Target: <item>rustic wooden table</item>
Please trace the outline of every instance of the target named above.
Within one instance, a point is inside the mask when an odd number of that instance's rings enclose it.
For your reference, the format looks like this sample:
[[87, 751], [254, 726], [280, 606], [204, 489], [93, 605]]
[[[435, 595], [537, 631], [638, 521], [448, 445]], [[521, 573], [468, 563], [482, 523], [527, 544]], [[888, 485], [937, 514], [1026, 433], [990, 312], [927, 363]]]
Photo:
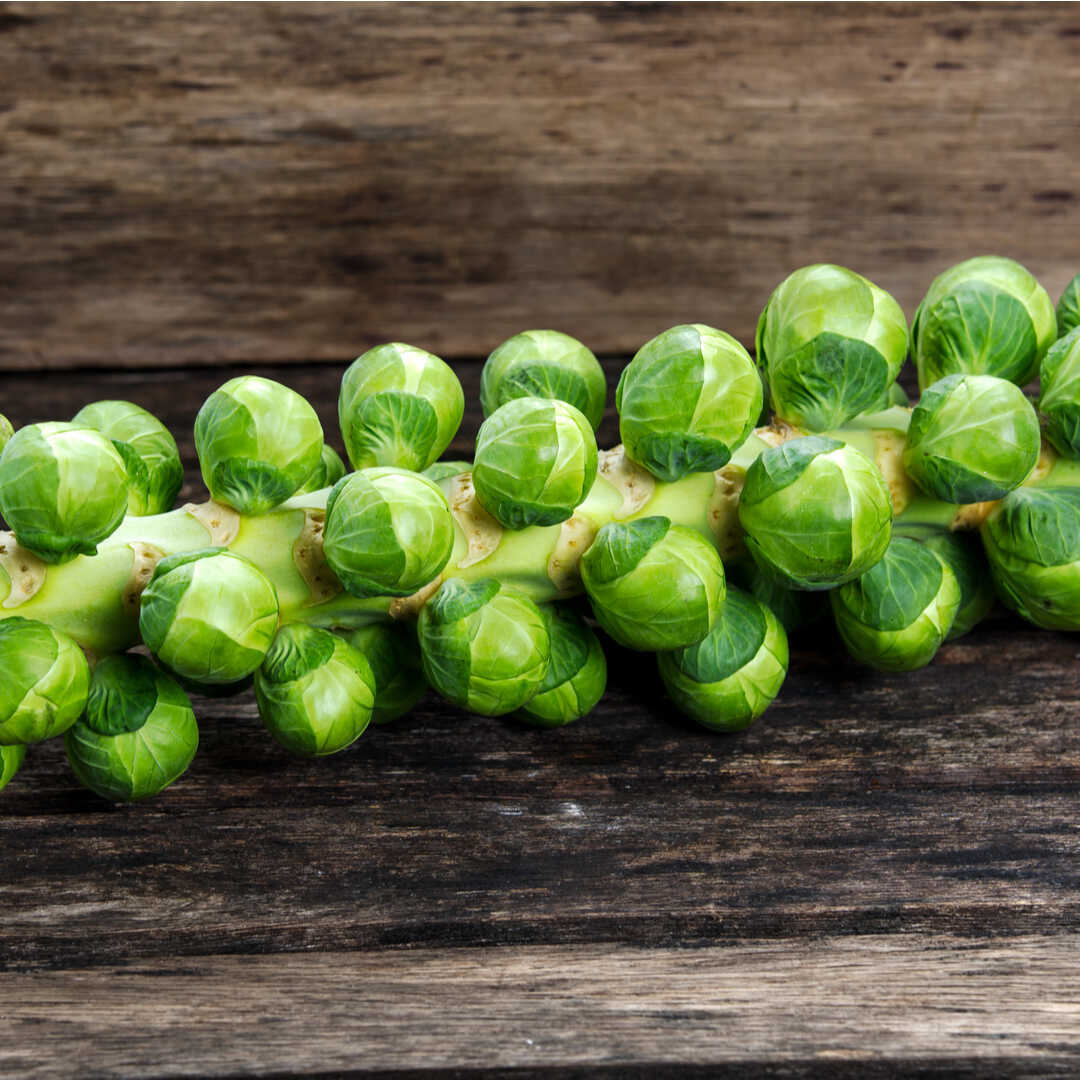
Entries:
[[[612, 649], [610, 693], [590, 719], [552, 733], [464, 715], [429, 699], [410, 717], [317, 764], [291, 761], [262, 733], [251, 697], [199, 702], [203, 746], [188, 776], [150, 805], [116, 809], [75, 788], [58, 743], [38, 747], [0, 802], [0, 1077], [378, 1076], [515, 1078], [1073, 1076], [1080, 1072], [1080, 753], [1078, 640], [998, 617], [949, 646], [926, 671], [889, 679], [851, 664], [828, 629], [798, 636], [784, 693], [754, 729], [733, 738], [706, 734], [675, 717], [641, 658]], [[90, 399], [128, 397], [157, 412], [178, 435], [189, 473], [182, 499], [198, 495], [190, 424], [205, 394], [240, 369], [280, 377], [313, 400], [331, 433], [342, 363], [379, 340], [408, 340], [454, 360], [474, 410], [480, 358], [507, 335], [538, 324], [569, 331], [605, 357], [625, 356], [666, 325], [702, 319], [747, 343], [771, 287], [810, 260], [847, 264], [893, 292], [910, 317], [933, 275], [970, 254], [996, 251], [1027, 263], [1055, 298], [1080, 267], [1079, 8], [1068, 4], [0, 4], [0, 409], [18, 423], [68, 416]], [[479, 418], [471, 412], [451, 453], [466, 455]]]
[[[189, 775], [150, 804], [115, 809], [76, 787], [57, 740], [37, 748], [2, 797], [0, 905], [0, 1075], [17, 1077], [319, 1075], [654, 1077], [699, 1065], [702, 1075], [851, 1077], [917, 1075], [1021, 1077], [1073, 1075], [1080, 1064], [1079, 884], [1080, 732], [1077, 639], [997, 618], [944, 649], [925, 671], [887, 678], [849, 662], [831, 630], [815, 629], [796, 638], [790, 676], [777, 703], [754, 728], [738, 736], [711, 735], [680, 719], [664, 699], [649, 663], [612, 647], [610, 691], [592, 717], [548, 733], [460, 713], [430, 697], [407, 719], [367, 734], [345, 754], [313, 763], [292, 760], [262, 732], [251, 696], [197, 702], [203, 743]], [[67, 415], [94, 397], [129, 397], [157, 411], [176, 433], [191, 466], [190, 424], [200, 402], [232, 369], [13, 376], [5, 382], [16, 421]], [[340, 365], [309, 365], [276, 373], [308, 396], [331, 428]], [[479, 364], [457, 364], [470, 401], [475, 404]], [[473, 407], [452, 452], [466, 455], [478, 418]], [[192, 468], [182, 498], [200, 491]]]

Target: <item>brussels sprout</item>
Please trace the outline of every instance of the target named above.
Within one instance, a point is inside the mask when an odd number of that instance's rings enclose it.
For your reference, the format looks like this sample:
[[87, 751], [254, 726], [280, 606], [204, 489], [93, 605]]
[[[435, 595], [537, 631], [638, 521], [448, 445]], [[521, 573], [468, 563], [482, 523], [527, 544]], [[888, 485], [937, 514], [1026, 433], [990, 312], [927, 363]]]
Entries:
[[624, 522], [604, 524], [581, 559], [581, 576], [594, 613], [602, 628], [616, 641], [632, 650], [658, 651], [682, 648], [702, 640], [721, 610], [725, 594], [725, 571], [716, 550], [698, 532], [657, 515]]
[[586, 715], [597, 705], [606, 687], [607, 671], [606, 659], [598, 637], [579, 617], [569, 610], [546, 605], [541, 608], [547, 625], [551, 644], [549, 666], [537, 692], [522, 708], [519, 718], [524, 722], [536, 727], [556, 727], [568, 724]]
[[165, 557], [157, 565], [141, 597], [139, 626], [143, 641], [154, 655], [176, 674], [197, 684], [222, 685], [233, 683], [253, 673], [262, 662], [277, 629], [278, 605], [275, 587], [257, 567], [246, 558], [224, 549], [210, 548]]
[[768, 708], [777, 695], [786, 676], [789, 658], [787, 637], [782, 624], [768, 607], [737, 588], [729, 588], [723, 611], [706, 636], [699, 642], [686, 648], [658, 654], [658, 669], [667, 692], [679, 710], [705, 727], [718, 731], [738, 731], [747, 727]]
[[541, 687], [549, 665], [550, 641], [546, 621], [535, 603], [529, 597], [490, 578], [468, 583], [450, 578], [420, 612], [418, 631], [424, 672], [431, 686], [451, 703], [483, 715], [494, 716], [508, 714], [522, 707]]
[[331, 487], [346, 475], [346, 468], [340, 457], [332, 447], [324, 443], [319, 463], [302, 486], [298, 489], [297, 494], [309, 493]]
[[296, 493], [320, 463], [324, 433], [314, 409], [300, 394], [277, 382], [257, 376], [246, 375], [231, 379], [210, 395], [197, 414], [194, 434], [203, 480], [214, 499], [246, 514], [262, 514]]
[[836, 440], [820, 436], [806, 436], [765, 450], [747, 471], [738, 506], [739, 521], [745, 532], [745, 544], [756, 562], [788, 587], [812, 590], [827, 589], [858, 577], [876, 563], [887, 547], [891, 533], [892, 509], [889, 491], [878, 468], [860, 452]]
[[882, 559], [858, 578], [836, 589], [830, 594], [836, 625], [850, 653], [855, 659], [886, 672], [903, 672], [923, 667], [931, 661], [950, 630], [960, 605], [961, 595], [958, 582], [950, 567], [929, 548], [908, 537], [893, 537]]
[[345, 640], [364, 655], [370, 666], [374, 680], [374, 704], [371, 722], [377, 725], [389, 723], [411, 711], [426, 695], [428, 687], [423, 675], [415, 623], [375, 623], [349, 631], [339, 631]]
[[409, 596], [441, 574], [452, 553], [454, 538], [453, 519], [446, 499], [435, 484], [420, 475], [400, 469], [385, 467], [366, 469], [346, 476], [333, 487], [327, 500], [323, 545], [326, 561], [351, 596]]
[[11, 438], [0, 455], [0, 512], [20, 543], [48, 563], [61, 563], [80, 555], [94, 555], [98, 543], [108, 537], [122, 521], [128, 504], [128, 482], [124, 463], [110, 441], [89, 427], [59, 422], [51, 422], [23, 427]]
[[511, 400], [522, 397], [532, 397], [563, 401], [572, 405], [585, 415], [594, 431], [599, 427], [604, 415], [607, 391], [606, 377], [594, 354], [580, 342], [567, 334], [552, 330], [529, 330], [517, 334], [501, 344], [489, 355], [482, 371], [480, 393], [483, 415], [487, 417]]
[[164, 513], [172, 508], [183, 481], [183, 467], [175, 440], [170, 432], [154, 415], [137, 405], [127, 401], [105, 400], [85, 406], [72, 419], [72, 423], [94, 429], [110, 440], [126, 466], [128, 485], [127, 513], [140, 516]]
[[390, 466], [421, 471], [437, 460], [452, 440], [462, 420], [465, 400], [461, 386], [452, 369], [441, 359], [421, 349], [403, 343], [390, 343], [373, 348], [356, 359], [343, 376], [339, 399], [339, 422], [347, 453], [355, 470], [377, 466]]
[[967, 633], [986, 617], [994, 607], [995, 595], [990, 570], [982, 545], [975, 534], [968, 532], [955, 532], [935, 526], [903, 525], [898, 522], [893, 535], [902, 535], [917, 540], [941, 558], [952, 571], [960, 589], [959, 609], [945, 640], [953, 640]]
[[828, 430], [869, 409], [888, 393], [908, 353], [908, 329], [903, 311], [890, 294], [851, 270], [829, 264], [814, 264], [795, 271], [774, 290], [759, 319], [756, 334], [757, 362], [764, 371], [774, 413], [789, 423], [812, 432]]
[[26, 753], [25, 745], [20, 744], [10, 746], [0, 745], [0, 791], [6, 786], [22, 766]]
[[2, 414], [0, 414], [0, 451], [2, 451], [14, 433], [14, 428], [10, 420]]
[[730, 334], [699, 324], [672, 327], [644, 344], [623, 371], [616, 390], [616, 404], [620, 417], [620, 437], [630, 458], [664, 481], [676, 481], [691, 472], [711, 471], [723, 467], [749, 435], [762, 409], [762, 383], [746, 350]]
[[1040, 360], [1056, 336], [1055, 310], [1047, 293], [1024, 267], [1009, 258], [982, 255], [957, 264], [935, 278], [917, 310], [912, 325], [913, 348], [921, 391], [947, 374], [992, 374], [1023, 386], [1037, 374]]
[[421, 475], [435, 483], [472, 471], [472, 463], [465, 461], [438, 461], [422, 471]]
[[1066, 287], [1058, 301], [1055, 311], [1058, 337], [1064, 337], [1080, 325], [1080, 274], [1077, 274]]
[[926, 389], [912, 413], [902, 462], [911, 479], [926, 493], [949, 503], [965, 504], [997, 499], [1024, 482], [1037, 463], [1042, 443], [1038, 419], [1031, 404], [1017, 385], [994, 376], [954, 374], [944, 377]]
[[115, 801], [137, 801], [157, 794], [188, 770], [198, 747], [198, 729], [190, 700], [179, 686], [144, 657], [125, 653], [104, 658], [94, 667], [85, 716], [68, 731], [64, 739], [69, 762], [79, 782], [103, 798]]
[[499, 408], [484, 421], [478, 434], [472, 480], [480, 504], [506, 528], [516, 530], [532, 525], [548, 526], [567, 520], [591, 489], [596, 477], [598, 455], [594, 433], [583, 413], [563, 401], [519, 396]]
[[81, 650], [71, 638], [43, 623], [15, 616], [0, 620], [0, 733], [0, 744], [6, 745], [34, 743], [63, 733], [78, 719], [85, 706], [90, 677], [88, 664]]
[[1006, 606], [1037, 626], [1054, 630], [1080, 630], [1080, 488], [1022, 487], [1011, 492], [995, 506], [982, 526], [982, 537], [999, 595]]
[[1060, 453], [1071, 458], [1080, 458], [1080, 324], [1051, 346], [1041, 364], [1041, 384], [1038, 408], [1045, 421], [1046, 437]]
[[728, 583], [733, 584], [749, 594], [772, 611], [788, 635], [823, 618], [829, 607], [823, 593], [789, 588], [763, 569], [749, 557], [725, 562], [725, 572]]
[[375, 696], [375, 678], [365, 656], [345, 640], [329, 631], [297, 623], [284, 626], [278, 632], [254, 680], [255, 694], [261, 719], [275, 740], [290, 752], [303, 757], [324, 756], [338, 752], [353, 743], [366, 729], [371, 719]]

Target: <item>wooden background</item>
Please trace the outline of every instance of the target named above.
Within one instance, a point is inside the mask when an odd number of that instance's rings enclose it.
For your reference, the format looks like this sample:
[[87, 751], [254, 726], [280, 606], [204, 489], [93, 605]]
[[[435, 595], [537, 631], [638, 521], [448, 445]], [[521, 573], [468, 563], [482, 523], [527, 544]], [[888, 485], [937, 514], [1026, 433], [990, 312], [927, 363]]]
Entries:
[[[547, 734], [463, 714], [428, 699], [411, 717], [320, 763], [292, 761], [262, 733], [251, 696], [198, 704], [203, 745], [189, 775], [149, 805], [113, 809], [75, 786], [57, 741], [36, 748], [0, 800], [0, 1076], [13, 1077], [311, 1076], [621, 1080], [651, 1077], [1074, 1077], [1080, 1069], [1080, 690], [1077, 639], [996, 617], [912, 676], [885, 678], [848, 662], [831, 631], [798, 636], [782, 698], [741, 737], [711, 736], [676, 717], [641, 658], [612, 648], [610, 693], [588, 721]], [[369, 344], [398, 337], [451, 357], [471, 403], [453, 454], [470, 454], [482, 356], [515, 330], [549, 324], [583, 337], [616, 379], [622, 358], [658, 329], [689, 318], [710, 321], [749, 341], [767, 291], [794, 266], [824, 258], [849, 264], [894, 291], [910, 315], [933, 273], [968, 254], [995, 250], [1022, 259], [1055, 295], [1080, 266], [1077, 220], [1080, 9], [1066, 5], [0, 5], [0, 409], [18, 423], [67, 416], [93, 398], [127, 397], [157, 412], [177, 434], [188, 471], [183, 498], [199, 492], [189, 427], [212, 388], [240, 370], [279, 376], [310, 398], [331, 433], [342, 364]]]
[[1080, 10], [1071, 5], [331, 4], [1, 4], [0, 18], [0, 365], [10, 368], [344, 359], [379, 341], [403, 338], [453, 358], [482, 355], [520, 328], [554, 325], [580, 337], [600, 354], [626, 354], [667, 325], [698, 319], [749, 340], [769, 290], [793, 268], [815, 260], [847, 264], [894, 292], [910, 315], [934, 273], [970, 254], [996, 252], [1020, 259], [1056, 294], [1077, 271], [1080, 67]]

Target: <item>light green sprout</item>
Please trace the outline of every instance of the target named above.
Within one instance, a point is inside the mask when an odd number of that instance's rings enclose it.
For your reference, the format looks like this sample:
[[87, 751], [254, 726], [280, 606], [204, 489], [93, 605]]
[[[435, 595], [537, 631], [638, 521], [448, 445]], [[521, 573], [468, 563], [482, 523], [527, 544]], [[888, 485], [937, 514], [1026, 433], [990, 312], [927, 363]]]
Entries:
[[346, 641], [364, 655], [370, 666], [374, 680], [374, 703], [371, 722], [376, 725], [390, 723], [412, 710], [426, 695], [428, 687], [423, 674], [415, 623], [375, 623], [349, 631], [340, 631]]
[[169, 556], [159, 562], [141, 597], [139, 628], [144, 643], [159, 660], [179, 676], [197, 685], [225, 686], [246, 678], [260, 666], [278, 627], [278, 602], [274, 586], [254, 563], [225, 549], [211, 548]]
[[705, 727], [717, 731], [738, 731], [747, 727], [768, 708], [777, 695], [786, 676], [789, 656], [787, 636], [782, 625], [770, 609], [738, 588], [729, 588], [722, 613], [703, 640], [686, 648], [658, 654], [658, 670], [668, 694], [680, 711]]
[[731, 334], [700, 324], [671, 327], [643, 345], [623, 371], [615, 394], [620, 420], [620, 437], [630, 458], [664, 481], [675, 481], [692, 472], [710, 471], [723, 467], [752, 431], [762, 409], [762, 382], [748, 353]]
[[913, 539], [898, 536], [892, 539], [883, 557], [863, 575], [831, 592], [830, 596], [837, 628], [850, 654], [859, 661], [886, 672], [903, 672], [923, 667], [931, 661], [950, 631], [961, 602], [960, 587], [950, 567], [930, 549]]
[[836, 428], [855, 415], [877, 407], [897, 377], [908, 351], [908, 328], [902, 309], [889, 293], [849, 269], [829, 264], [814, 264], [795, 271], [775, 289], [760, 316], [756, 334], [757, 361], [764, 373], [773, 411], [786, 422], [812, 433]]
[[535, 695], [522, 708], [518, 718], [531, 725], [544, 728], [563, 726], [585, 716], [597, 705], [605, 690], [607, 675], [606, 659], [598, 637], [572, 610], [545, 604], [541, 609], [546, 621], [551, 641], [550, 660], [547, 672]]
[[944, 377], [927, 388], [912, 413], [902, 461], [906, 472], [924, 492], [945, 502], [966, 504], [997, 499], [1025, 481], [1038, 462], [1041, 444], [1040, 426], [1034, 408], [1017, 385], [995, 376], [954, 374]]
[[188, 770], [198, 747], [198, 729], [190, 700], [177, 684], [145, 658], [131, 653], [105, 657], [95, 665], [84, 717], [65, 734], [65, 745], [70, 765], [80, 783], [103, 798], [119, 802], [137, 801], [156, 795]]
[[998, 592], [1005, 605], [1039, 627], [1054, 630], [1080, 630], [1080, 489], [1055, 487], [1022, 487], [1011, 492], [995, 506], [982, 526], [982, 538]]
[[0, 455], [0, 512], [19, 542], [49, 564], [65, 562], [79, 555], [94, 555], [98, 543], [107, 538], [122, 522], [128, 505], [128, 481], [124, 462], [110, 441], [88, 426], [57, 422], [50, 422], [24, 427], [14, 434]]
[[89, 668], [84, 654], [71, 638], [43, 623], [17, 616], [0, 620], [0, 720], [0, 745], [30, 744], [61, 734], [78, 719], [85, 705], [90, 679]]
[[594, 433], [583, 413], [564, 401], [518, 396], [496, 410], [480, 426], [471, 478], [480, 504], [506, 528], [516, 530], [532, 525], [551, 526], [569, 518], [591, 490], [597, 471], [598, 454]]
[[482, 715], [499, 716], [519, 710], [541, 687], [549, 665], [550, 641], [546, 621], [535, 603], [529, 597], [491, 578], [469, 583], [450, 578], [423, 608], [417, 625], [424, 671], [430, 685], [452, 704]]
[[632, 650], [658, 651], [682, 648], [703, 639], [722, 608], [725, 594], [725, 571], [715, 548], [697, 532], [659, 515], [603, 525], [581, 559], [581, 577], [598, 623], [616, 641]]
[[437, 578], [452, 554], [454, 537], [453, 520], [446, 498], [435, 484], [419, 474], [382, 466], [350, 474], [337, 483], [328, 497], [322, 547], [328, 564], [351, 596], [407, 596]]
[[456, 434], [464, 413], [464, 395], [459, 381], [451, 368], [437, 356], [404, 343], [389, 343], [373, 348], [356, 359], [343, 376], [339, 398], [339, 423], [348, 456], [355, 469], [388, 466], [421, 471], [436, 461]]
[[375, 678], [364, 654], [332, 632], [295, 623], [280, 628], [253, 682], [260, 718], [275, 740], [289, 751], [304, 758], [335, 754], [352, 743], [365, 731], [371, 719], [375, 698]]
[[89, 427], [99, 432], [112, 442], [126, 467], [128, 483], [128, 514], [142, 516], [164, 513], [172, 508], [183, 481], [183, 467], [175, 439], [157, 417], [134, 403], [116, 400], [105, 400], [85, 406], [72, 419], [72, 423]]
[[567, 402], [584, 414], [595, 432], [604, 416], [607, 388], [604, 372], [593, 353], [580, 342], [566, 334], [552, 330], [529, 330], [517, 334], [501, 344], [490, 354], [482, 370], [480, 392], [483, 415], [487, 417], [511, 400], [522, 397], [534, 397]]
[[296, 493], [320, 463], [324, 433], [314, 409], [302, 396], [279, 382], [247, 374], [227, 381], [204, 402], [195, 419], [195, 444], [204, 482], [213, 498], [245, 514], [262, 514]]
[[308, 493], [318, 491], [331, 487], [346, 475], [346, 467], [337, 452], [330, 446], [324, 443], [319, 463], [302, 486], [298, 489], [297, 494]]
[[1080, 320], [1078, 325], [1051, 346], [1041, 364], [1038, 409], [1044, 419], [1046, 436], [1058, 452], [1070, 458], [1080, 458]]
[[1064, 337], [1074, 329], [1080, 326], [1080, 274], [1077, 274], [1067, 285], [1058, 301], [1055, 311], [1058, 337]]
[[935, 278], [918, 308], [912, 324], [913, 355], [916, 361], [920, 390], [951, 374], [985, 374], [1007, 379], [1022, 386], [1037, 374], [1040, 361], [1057, 335], [1054, 307], [1046, 291], [1024, 267], [1010, 259], [997, 256], [980, 256], [960, 262]]
[[747, 548], [757, 563], [788, 587], [813, 590], [830, 588], [851, 580], [868, 570], [884, 553], [891, 535], [892, 507], [889, 491], [878, 467], [859, 451], [834, 439], [808, 435], [765, 450], [748, 469], [738, 505], [738, 515]]

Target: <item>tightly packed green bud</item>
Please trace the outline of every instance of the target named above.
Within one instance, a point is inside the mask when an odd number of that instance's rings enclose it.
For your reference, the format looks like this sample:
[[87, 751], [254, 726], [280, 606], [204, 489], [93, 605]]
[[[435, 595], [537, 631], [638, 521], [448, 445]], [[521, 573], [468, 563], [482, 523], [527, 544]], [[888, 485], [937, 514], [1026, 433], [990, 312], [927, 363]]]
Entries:
[[436, 461], [456, 434], [464, 412], [464, 394], [454, 371], [437, 356], [404, 343], [389, 343], [373, 348], [356, 359], [343, 376], [339, 398], [339, 423], [348, 456], [355, 469], [388, 466], [421, 471]]
[[332, 447], [324, 443], [319, 462], [303, 485], [298, 489], [297, 494], [308, 493], [318, 491], [331, 487], [346, 475], [346, 468], [340, 457]]
[[982, 527], [982, 538], [998, 592], [1005, 605], [1036, 625], [1050, 630], [1080, 630], [1080, 488], [1022, 487], [1010, 493], [993, 509]]
[[1041, 444], [1040, 426], [1034, 408], [1016, 384], [993, 376], [955, 374], [942, 378], [926, 389], [912, 413], [903, 458], [904, 469], [923, 491], [946, 502], [966, 504], [997, 499], [1024, 482], [1038, 462]]
[[427, 693], [428, 687], [423, 674], [415, 623], [376, 623], [353, 630], [340, 632], [347, 642], [364, 655], [370, 666], [374, 680], [374, 701], [371, 722], [376, 725], [386, 724], [403, 716], [418, 704]]
[[0, 745], [30, 744], [61, 734], [77, 720], [85, 705], [90, 679], [88, 664], [81, 650], [68, 636], [41, 622], [15, 616], [0, 620], [0, 736]]
[[995, 256], [980, 256], [961, 262], [935, 278], [917, 310], [912, 326], [913, 351], [921, 390], [950, 374], [988, 374], [1024, 385], [1038, 373], [1039, 362], [1057, 335], [1054, 307], [1047, 293], [1024, 267], [1011, 259]]
[[965, 532], [957, 532], [938, 527], [905, 524], [897, 527], [897, 533], [917, 540], [943, 560], [953, 572], [960, 590], [960, 600], [958, 610], [946, 640], [953, 640], [967, 633], [990, 613], [995, 603], [995, 594], [990, 570], [982, 544], [977, 535]]
[[338, 752], [353, 743], [366, 729], [371, 719], [375, 698], [375, 678], [366, 657], [344, 639], [328, 631], [297, 623], [284, 626], [278, 631], [254, 680], [255, 694], [261, 719], [275, 740], [292, 753], [306, 757], [324, 756]]
[[0, 744], [0, 790], [4, 789], [21, 767], [25, 759], [26, 751], [25, 745], [20, 744], [7, 746]]
[[568, 402], [585, 415], [595, 432], [603, 419], [607, 390], [604, 372], [593, 353], [573, 337], [553, 330], [529, 330], [515, 335], [497, 347], [489, 356], [482, 371], [480, 393], [483, 416], [488, 417], [507, 402], [520, 397], [534, 397]]
[[606, 659], [598, 636], [573, 612], [546, 604], [541, 610], [545, 618], [551, 643], [549, 666], [537, 692], [521, 709], [520, 720], [536, 727], [556, 727], [566, 725], [586, 715], [597, 705], [606, 687], [607, 671]]
[[457, 460], [450, 461], [438, 461], [424, 470], [421, 475], [435, 483], [472, 471], [472, 462]]
[[162, 513], [172, 508], [183, 481], [183, 467], [175, 439], [157, 417], [134, 403], [117, 400], [107, 400], [90, 404], [79, 410], [72, 419], [72, 423], [92, 428], [110, 440], [123, 461], [127, 472], [128, 490], [127, 512], [138, 517]]
[[892, 509], [889, 491], [877, 466], [857, 450], [832, 438], [808, 435], [765, 450], [748, 470], [737, 510], [747, 548], [760, 566], [790, 587], [809, 590], [826, 589], [854, 579], [874, 565], [885, 552], [891, 533]]
[[553, 525], [568, 519], [590, 491], [596, 478], [598, 455], [594, 433], [585, 415], [564, 401], [519, 396], [497, 409], [482, 423], [477, 439], [472, 478], [476, 494], [483, 507], [506, 528], [517, 530], [533, 525]]
[[253, 673], [262, 662], [278, 626], [278, 605], [275, 587], [251, 561], [227, 550], [214, 548], [174, 555], [161, 560], [142, 594], [139, 627], [143, 642], [161, 662], [181, 677], [196, 684], [223, 685], [234, 683]]
[[961, 594], [957, 580], [948, 565], [927, 547], [910, 538], [894, 537], [881, 559], [862, 576], [834, 590], [830, 595], [837, 628], [851, 655], [862, 662], [888, 673], [914, 670], [929, 664], [948, 634], [959, 609]]
[[303, 397], [281, 383], [251, 375], [231, 379], [211, 395], [200, 409], [195, 422], [195, 444], [204, 482], [214, 499], [248, 515], [266, 512], [297, 492], [320, 462], [324, 433], [315, 411]]
[[774, 290], [759, 319], [756, 335], [757, 362], [764, 371], [773, 411], [786, 422], [813, 432], [826, 431], [877, 405], [893, 384], [908, 353], [908, 328], [902, 309], [889, 293], [849, 269], [829, 264], [816, 264], [796, 270]]
[[323, 545], [326, 561], [351, 596], [406, 596], [428, 584], [440, 574], [452, 554], [454, 537], [453, 519], [445, 497], [436, 485], [419, 474], [389, 467], [365, 469], [345, 477], [333, 488], [327, 500]]
[[1058, 337], [1064, 337], [1080, 325], [1080, 274], [1077, 274], [1066, 287], [1058, 301], [1055, 311]]
[[664, 481], [675, 481], [692, 472], [710, 471], [723, 467], [752, 431], [762, 409], [762, 382], [747, 351], [729, 334], [701, 324], [673, 326], [644, 344], [622, 372], [615, 395], [620, 419], [620, 437], [630, 458]]
[[736, 731], [744, 729], [766, 710], [779, 692], [787, 672], [789, 658], [787, 636], [781, 623], [770, 609], [740, 589], [729, 588], [723, 611], [706, 636], [699, 642], [686, 648], [658, 654], [658, 669], [667, 692], [680, 711], [707, 728], [718, 731]]
[[1039, 410], [1044, 419], [1046, 436], [1060, 453], [1071, 458], [1080, 458], [1080, 319], [1078, 325], [1051, 346], [1041, 364]]
[[188, 770], [198, 746], [198, 729], [190, 700], [179, 686], [144, 657], [126, 653], [104, 658], [94, 667], [85, 716], [66, 733], [65, 742], [68, 760], [79, 782], [102, 797], [117, 802], [137, 801], [157, 794]]
[[61, 563], [80, 555], [94, 555], [98, 543], [108, 537], [122, 521], [128, 506], [128, 484], [125, 464], [110, 441], [90, 427], [58, 422], [26, 426], [13, 435], [0, 456], [0, 512], [19, 542], [48, 563]]
[[659, 515], [626, 522], [612, 522], [603, 526], [581, 560], [581, 577], [598, 623], [616, 641], [632, 650], [658, 651], [682, 648], [702, 639], [723, 607], [725, 592], [724, 568], [714, 547], [697, 532]]
[[524, 594], [488, 578], [469, 584], [450, 578], [423, 608], [417, 625], [424, 671], [430, 685], [451, 703], [481, 715], [494, 716], [508, 714], [522, 707], [539, 689], [549, 666], [550, 642], [546, 621], [535, 603]]

